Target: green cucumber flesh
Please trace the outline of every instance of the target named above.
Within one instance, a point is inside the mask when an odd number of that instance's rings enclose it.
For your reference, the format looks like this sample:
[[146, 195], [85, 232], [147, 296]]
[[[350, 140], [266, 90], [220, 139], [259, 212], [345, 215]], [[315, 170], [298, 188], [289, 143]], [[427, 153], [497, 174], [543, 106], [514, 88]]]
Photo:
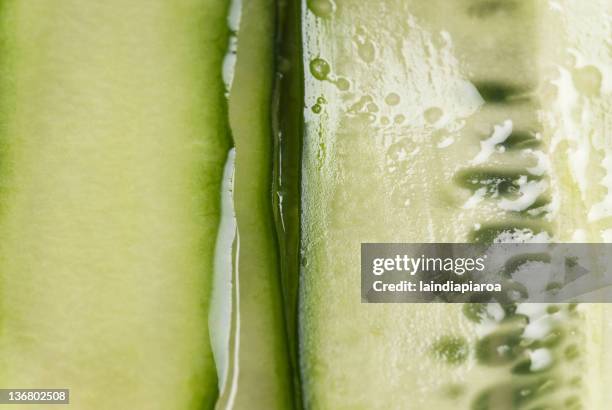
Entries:
[[71, 409], [211, 409], [217, 397], [217, 383], [207, 328], [207, 315], [223, 166], [230, 143], [226, 126], [225, 92], [220, 70], [228, 35], [225, 23], [226, 1], [124, 1], [86, 2], [62, 0], [46, 2], [1, 2], [0, 133], [2, 148], [0, 166], [2, 205], [0, 218], [0, 386], [10, 388], [71, 388]]
[[496, 306], [446, 305], [361, 305], [359, 254], [362, 242], [571, 241], [609, 241], [612, 224], [605, 178], [612, 145], [607, 137], [612, 96], [601, 77], [612, 58], [604, 46], [611, 29], [602, 22], [586, 24], [588, 17], [612, 12], [606, 2], [591, 2], [584, 8], [572, 0], [555, 1], [556, 7], [529, 1], [411, 1], [303, 0], [301, 20], [304, 52], [305, 94], [302, 181], [302, 258], [300, 300], [300, 363], [305, 407], [315, 409], [470, 409], [475, 410], [602, 409], [609, 400], [610, 365], [602, 360], [612, 342], [608, 305], [564, 305], [548, 310], [545, 305]]

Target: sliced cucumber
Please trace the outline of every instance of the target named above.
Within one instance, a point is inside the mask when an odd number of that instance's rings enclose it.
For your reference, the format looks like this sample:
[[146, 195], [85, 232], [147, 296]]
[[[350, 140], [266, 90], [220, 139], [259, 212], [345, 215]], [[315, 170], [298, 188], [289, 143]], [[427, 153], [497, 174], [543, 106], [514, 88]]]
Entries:
[[237, 305], [236, 342], [234, 350], [233, 382], [227, 385], [217, 406], [224, 409], [293, 409], [293, 388], [281, 289], [281, 281], [272, 207], [272, 178], [273, 144], [271, 110], [274, 75], [274, 40], [275, 9], [273, 0], [244, 0], [236, 4], [241, 8], [236, 47], [236, 62], [229, 100], [229, 119], [236, 150], [234, 197], [238, 235], [238, 258], [236, 272]]
[[[429, 242], [571, 240], [579, 229], [585, 240], [603, 241], [610, 226], [610, 203], [599, 183], [608, 183], [609, 139], [605, 137], [612, 97], [609, 82], [610, 52], [585, 40], [603, 45], [612, 33], [603, 16], [610, 16], [610, 6], [601, 2], [557, 1], [554, 6], [531, 1], [410, 1], [304, 0], [302, 22], [305, 75], [305, 120], [302, 191], [302, 259], [300, 305], [300, 356], [305, 407], [323, 409], [605, 409], [610, 370], [600, 359], [611, 342], [609, 308], [601, 305], [561, 306], [530, 305], [481, 307], [476, 305], [368, 305], [360, 303], [360, 244], [364, 242]], [[578, 138], [584, 151], [597, 159], [598, 177], [582, 168], [573, 174], [575, 157], [565, 151]], [[570, 91], [591, 125], [582, 124], [560, 94], [567, 85]], [[579, 70], [579, 80], [564, 86], [556, 76], [564, 70]], [[588, 217], [596, 204], [604, 215], [594, 227]], [[555, 132], [561, 124], [576, 136]], [[575, 174], [588, 181], [577, 188]], [[568, 49], [587, 59], [569, 58]], [[593, 65], [586, 73], [581, 65]]]
[[221, 66], [227, 42], [226, 2], [184, 0], [152, 2], [139, 0], [92, 2], [62, 0], [37, 2], [7, 1], [1, 3], [0, 121], [2, 144], [0, 165], [2, 210], [0, 217], [0, 385], [4, 388], [70, 388], [71, 409], [211, 409], [218, 393], [206, 322], [216, 232], [219, 220], [221, 178], [229, 144]]

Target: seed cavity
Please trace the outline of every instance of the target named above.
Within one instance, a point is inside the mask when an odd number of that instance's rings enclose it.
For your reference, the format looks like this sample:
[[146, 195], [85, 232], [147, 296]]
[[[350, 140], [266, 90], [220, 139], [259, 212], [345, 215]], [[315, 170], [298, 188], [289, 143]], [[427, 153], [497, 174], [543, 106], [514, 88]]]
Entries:
[[432, 351], [436, 357], [452, 365], [458, 365], [466, 361], [469, 355], [469, 349], [467, 341], [464, 338], [455, 336], [444, 336], [433, 344]]
[[550, 348], [558, 346], [564, 338], [564, 334], [563, 330], [559, 329], [552, 329], [540, 342], [539, 340], [539, 345]]
[[525, 265], [535, 263], [551, 263], [551, 257], [549, 253], [540, 252], [538, 253], [527, 253], [510, 257], [504, 264], [504, 275], [507, 277], [512, 277], [512, 274], [516, 272]]
[[514, 224], [494, 223], [484, 225], [477, 231], [472, 231], [470, 234], [471, 241], [480, 244], [487, 244], [504, 242], [523, 243], [528, 243], [535, 240], [540, 241], [547, 240], [550, 236], [544, 227], [534, 222], [532, 223], [518, 223]]
[[473, 5], [468, 8], [468, 14], [475, 17], [480, 18], [485, 18], [490, 17], [502, 12], [507, 12], [505, 13], [513, 12], [518, 6], [517, 2], [512, 0], [487, 0], [481, 1]]
[[500, 329], [484, 337], [477, 342], [476, 347], [476, 358], [482, 364], [490, 366], [497, 366], [510, 363], [519, 357], [523, 353], [524, 349], [521, 345], [521, 338], [522, 328], [516, 328], [514, 329]]
[[540, 147], [542, 143], [536, 136], [529, 132], [515, 130], [507, 137], [505, 141], [500, 144], [499, 145], [510, 151], [528, 149], [534, 149]]
[[480, 82], [475, 82], [474, 84], [477, 90], [485, 102], [490, 103], [505, 103], [507, 104], [520, 101], [525, 99], [528, 89], [525, 87], [520, 87], [515, 85], [502, 82], [492, 81], [484, 81]]
[[471, 410], [511, 410], [522, 409], [527, 405], [538, 399], [544, 398], [544, 397], [557, 389], [557, 382], [551, 378], [541, 377], [529, 382], [510, 382], [501, 384], [488, 388], [480, 394], [472, 404]]
[[543, 177], [528, 174], [520, 170], [495, 170], [479, 167], [474, 167], [458, 171], [454, 177], [454, 181], [460, 186], [475, 191], [484, 187], [486, 197], [496, 197], [499, 195], [506, 197], [513, 197], [520, 192], [521, 184], [540, 181]]
[[481, 323], [487, 315], [487, 304], [483, 303], [467, 303], [463, 305], [462, 311], [465, 317], [469, 320], [475, 323]]

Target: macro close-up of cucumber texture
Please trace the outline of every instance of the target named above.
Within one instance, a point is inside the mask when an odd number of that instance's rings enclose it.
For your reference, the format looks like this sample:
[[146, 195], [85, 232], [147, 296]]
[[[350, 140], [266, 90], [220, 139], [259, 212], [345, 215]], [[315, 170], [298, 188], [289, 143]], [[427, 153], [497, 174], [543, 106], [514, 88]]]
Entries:
[[[601, 410], [612, 409], [612, 305], [605, 303], [368, 303], [362, 302], [360, 252], [363, 243], [612, 243], [612, 0], [0, 0], [0, 390], [0, 409], [151, 410], [424, 410]], [[68, 389], [69, 403], [27, 402], [16, 391]]]

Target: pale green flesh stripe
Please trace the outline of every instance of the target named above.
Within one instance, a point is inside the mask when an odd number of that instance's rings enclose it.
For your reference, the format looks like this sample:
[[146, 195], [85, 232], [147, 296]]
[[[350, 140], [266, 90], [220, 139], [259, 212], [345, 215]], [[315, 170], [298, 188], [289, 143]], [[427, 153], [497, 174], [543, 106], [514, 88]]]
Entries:
[[[554, 365], [544, 373], [518, 376], [510, 371], [515, 362], [494, 366], [478, 358], [475, 351], [485, 329], [467, 318], [461, 305], [368, 305], [360, 303], [360, 244], [364, 242], [462, 242], [480, 238], [488, 227], [525, 228], [560, 241], [608, 241], [612, 236], [609, 204], [605, 187], [611, 148], [609, 111], [612, 104], [609, 72], [612, 56], [603, 44], [611, 32], [601, 15], [611, 13], [609, 2], [556, 1], [557, 8], [531, 1], [451, 1], [388, 0], [377, 2], [342, 0], [335, 1], [303, 1], [302, 25], [305, 74], [305, 123], [302, 190], [302, 260], [300, 300], [300, 356], [304, 401], [310, 409], [450, 409], [499, 410], [548, 408], [605, 409], [609, 394], [606, 387], [612, 376], [605, 357], [612, 340], [608, 305], [583, 305], [567, 316], [544, 313], [545, 320], [556, 320], [565, 335], [555, 347], [546, 347]], [[520, 193], [505, 197], [468, 188], [460, 177], [483, 171], [536, 178], [541, 182], [538, 201], [520, 207], [515, 201]], [[435, 354], [436, 343], [449, 337], [464, 340], [467, 354], [460, 363], [448, 363]], [[496, 125], [502, 132], [511, 120], [512, 135], [506, 147], [488, 142]], [[528, 399], [512, 399], [521, 386], [543, 388]], [[513, 147], [510, 142], [528, 135], [539, 143], [529, 149]], [[484, 400], [482, 394], [497, 386], [503, 386]], [[521, 351], [528, 356], [541, 340]], [[556, 386], [547, 391], [541, 384], [549, 380]], [[569, 72], [569, 85], [558, 78]]]
[[236, 307], [239, 319], [234, 367], [230, 372], [234, 372], [236, 378], [226, 386], [217, 408], [222, 410], [231, 403], [235, 409], [270, 410], [293, 408], [292, 385], [284, 320], [277, 250], [271, 204], [273, 140], [271, 126], [272, 83], [274, 79], [274, 41], [275, 3], [270, 0], [242, 0], [239, 27], [237, 33], [237, 59], [229, 99], [229, 111], [230, 125], [236, 148], [234, 199], [239, 242], [236, 278], [238, 291]]
[[151, 2], [142, 0], [93, 2], [62, 0], [54, 1], [3, 1], [0, 17], [2, 29], [0, 167], [0, 386], [22, 388], [71, 388], [71, 409], [210, 409], [216, 398], [217, 382], [209, 344], [206, 315], [219, 208], [220, 179], [229, 144], [226, 136], [221, 65], [226, 45], [226, 2], [185, 0]]

